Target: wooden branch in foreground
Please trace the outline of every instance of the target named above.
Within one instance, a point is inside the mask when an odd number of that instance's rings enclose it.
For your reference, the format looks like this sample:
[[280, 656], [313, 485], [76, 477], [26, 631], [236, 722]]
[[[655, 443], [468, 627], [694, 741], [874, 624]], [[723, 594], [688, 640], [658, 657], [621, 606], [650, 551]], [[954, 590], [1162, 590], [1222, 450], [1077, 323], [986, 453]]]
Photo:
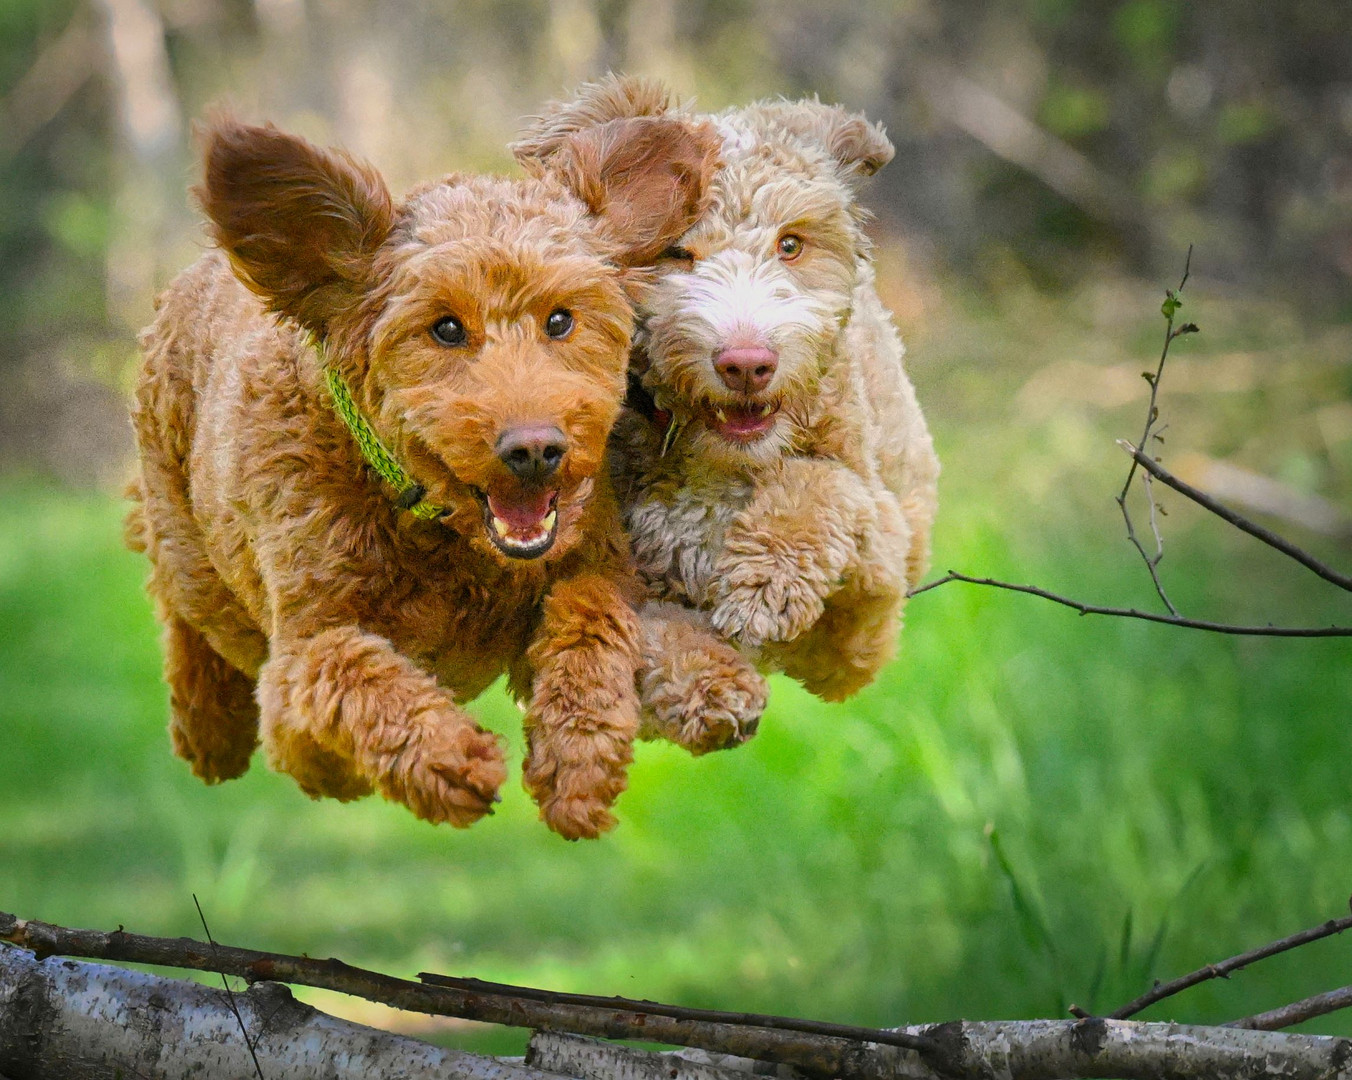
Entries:
[[[21, 949], [0, 944], [0, 1071], [25, 1080], [177, 1080], [189, 1076], [228, 1080], [256, 1075], [249, 1048], [224, 994], [203, 984], [102, 965], [55, 959], [41, 960]], [[260, 982], [235, 998], [242, 1022], [247, 1025], [259, 1065], [267, 1080], [366, 1080], [373, 1076], [418, 1080], [559, 1080], [530, 1068], [411, 1039], [332, 1017], [294, 999], [285, 985]]]
[[[584, 1057], [601, 1065], [568, 1064], [566, 1075], [609, 1080], [726, 1080], [738, 1057], [792, 1065], [811, 1077], [856, 1080], [1067, 1080], [1115, 1076], [1127, 1080], [1272, 1080], [1352, 1080], [1352, 1041], [1325, 1036], [1092, 1018], [1058, 1021], [958, 1022], [878, 1032], [925, 1046], [924, 1055], [895, 1045], [728, 1024], [697, 1024], [617, 1007], [588, 1009], [485, 991], [473, 992], [414, 983], [347, 966], [336, 960], [314, 960], [175, 939], [68, 929], [0, 913], [0, 938], [22, 948], [0, 945], [0, 1067], [19, 1076], [111, 1080], [116, 1071], [153, 1080], [185, 1073], [145, 1071], [170, 1038], [195, 1053], [234, 1054], [227, 1067], [224, 1056], [203, 1075], [241, 1075], [249, 1069], [244, 1039], [221, 995], [204, 986], [44, 957], [75, 954], [217, 971], [253, 980], [277, 980], [334, 989], [403, 1008], [562, 1032], [686, 1045], [701, 1043], [722, 1057], [695, 1070], [669, 1057], [600, 1043], [587, 1045]], [[275, 1070], [268, 1055], [283, 1032], [318, 1023], [312, 1034], [327, 1042], [324, 1025], [339, 1023], [294, 1002], [279, 986], [255, 986], [240, 996], [245, 1025], [255, 1040], [269, 1080], [315, 1076], [326, 1049], [307, 1037], [308, 1072]], [[103, 1017], [103, 1028], [122, 1032], [121, 1054], [141, 1039], [146, 1057], [103, 1058], [83, 1071], [35, 1071], [14, 1063], [18, 1054], [42, 1048], [44, 1039], [68, 1033], [63, 1011], [69, 1007]], [[575, 1057], [579, 1040], [539, 1037], [525, 1068], [462, 1054], [445, 1074], [466, 1080], [551, 1080], [554, 1060], [541, 1048], [571, 1046]], [[130, 1008], [99, 1005], [103, 987], [121, 981], [155, 980], [159, 993]], [[190, 1014], [209, 1002], [217, 1025], [199, 1034], [177, 1011], [186, 1003]], [[368, 1075], [420, 1076], [367, 1060]], [[1308, 931], [1278, 943], [1289, 948], [1313, 939]], [[343, 1079], [359, 1073], [322, 1072]]]
[[1352, 592], [1352, 577], [1329, 567], [1283, 537], [1250, 520], [1220, 503], [1206, 493], [1188, 484], [1167, 470], [1158, 462], [1126, 440], [1118, 440], [1118, 444], [1144, 470], [1165, 484], [1228, 523], [1266, 544], [1309, 569], [1320, 577], [1342, 589]]
[[[1348, 1080], [1352, 1075], [1352, 1042], [1344, 1039], [1185, 1025], [1094, 1019], [1050, 1021], [962, 1022], [904, 1029], [939, 1039], [945, 1049], [932, 1067], [915, 1058], [882, 1075], [888, 1080], [1078, 1080], [1082, 1078], [1119, 1078], [1123, 1080]], [[703, 1080], [698, 1073], [687, 1072], [669, 1055], [637, 1055], [628, 1048], [571, 1038], [551, 1034], [534, 1037], [526, 1060], [534, 1069], [562, 1071], [581, 1080], [658, 1079], [664, 1075], [682, 1080]], [[716, 1067], [723, 1071], [739, 1068], [736, 1062], [721, 1058]], [[671, 1063], [665, 1074], [657, 1070], [661, 1062]], [[750, 1072], [755, 1063], [745, 1062], [740, 1070]]]
[[978, 578], [950, 570], [941, 577], [909, 590], [908, 596], [913, 597], [951, 582], [960, 582], [1034, 595], [1072, 609], [1083, 615], [1101, 615], [1135, 619], [1231, 635], [1311, 638], [1352, 636], [1352, 627], [1335, 626], [1323, 627], [1281, 627], [1270, 625], [1236, 625], [1149, 612], [1133, 609], [1087, 604], [1035, 586], [1011, 583], [989, 578]]
[[1205, 981], [1216, 978], [1228, 978], [1229, 974], [1258, 961], [1344, 931], [1352, 927], [1352, 917], [1347, 916], [1331, 920], [1214, 964], [1210, 964], [1166, 983], [1159, 983], [1149, 991], [1110, 1014], [1111, 1019], [1125, 1019], [1164, 999]]
[[[40, 958], [63, 955], [218, 972], [255, 982], [266, 980], [322, 988], [377, 1001], [404, 1010], [542, 1030], [554, 1030], [617, 1039], [639, 1039], [794, 1065], [817, 1075], [879, 1078], [892, 1075], [899, 1063], [916, 1053], [894, 1045], [865, 1044], [861, 1041], [739, 1024], [679, 1020], [642, 1011], [641, 1002], [619, 1007], [587, 1007], [417, 983], [350, 966], [336, 959], [321, 960], [203, 943], [188, 938], [166, 939], [126, 933], [71, 929], [0, 913], [0, 939], [33, 951]], [[880, 1041], [928, 1046], [922, 1035], [877, 1031]]]

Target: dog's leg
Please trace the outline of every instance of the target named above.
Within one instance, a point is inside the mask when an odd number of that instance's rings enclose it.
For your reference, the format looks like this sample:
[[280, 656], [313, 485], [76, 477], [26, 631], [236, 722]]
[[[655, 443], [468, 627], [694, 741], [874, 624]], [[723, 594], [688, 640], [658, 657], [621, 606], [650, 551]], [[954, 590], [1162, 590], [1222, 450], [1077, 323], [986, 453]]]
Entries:
[[858, 559], [858, 542], [874, 513], [874, 495], [854, 473], [838, 463], [815, 459], [787, 458], [775, 477], [761, 484], [750, 504], [731, 522], [714, 569], [711, 623], [723, 635], [749, 647], [793, 639], [813, 625], [823, 614], [826, 598], [841, 587], [846, 568]]
[[827, 598], [822, 616], [802, 635], [789, 642], [767, 646], [763, 658], [803, 684], [812, 693], [828, 701], [842, 701], [867, 685], [895, 652], [908, 581], [909, 556], [915, 545], [905, 512], [891, 492], [878, 491], [875, 500], [875, 513], [860, 537], [855, 558], [843, 571], [843, 586]]
[[529, 748], [522, 778], [550, 828], [567, 839], [594, 838], [616, 824], [609, 808], [627, 785], [626, 770], [632, 758], [632, 742], [638, 730], [639, 704], [634, 682], [643, 650], [637, 616], [611, 580], [598, 574], [587, 574], [557, 582], [544, 601], [541, 626], [527, 654], [531, 674], [530, 705], [524, 724]]
[[209, 784], [236, 778], [248, 770], [251, 754], [258, 744], [258, 707], [254, 697], [254, 681], [217, 654], [200, 632], [172, 612], [167, 616], [164, 639], [165, 651], [165, 677], [170, 689], [171, 717], [169, 728], [174, 752], [190, 764], [194, 774]]
[[754, 736], [769, 695], [766, 681], [742, 655], [708, 628], [700, 614], [671, 603], [650, 603], [639, 612], [644, 639], [644, 652], [638, 683], [643, 712], [639, 738], [662, 738], [681, 746], [695, 755], [739, 745]]
[[259, 693], [264, 744], [273, 767], [291, 774], [308, 794], [347, 800], [378, 791], [386, 798], [403, 803], [421, 819], [466, 827], [490, 811], [506, 772], [497, 737], [480, 729], [428, 675], [395, 650], [388, 640], [351, 626], [331, 628], [307, 637], [273, 640], [271, 656], [259, 675]]

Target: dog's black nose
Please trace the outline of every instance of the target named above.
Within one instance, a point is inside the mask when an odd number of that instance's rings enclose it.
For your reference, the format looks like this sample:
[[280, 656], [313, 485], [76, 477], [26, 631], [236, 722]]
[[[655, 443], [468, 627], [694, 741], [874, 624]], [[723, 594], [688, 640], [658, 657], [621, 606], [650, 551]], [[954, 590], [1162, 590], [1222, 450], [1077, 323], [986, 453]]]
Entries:
[[536, 482], [544, 480], [557, 470], [566, 453], [567, 446], [564, 434], [555, 426], [532, 425], [511, 429], [500, 436], [496, 448], [499, 458], [516, 477], [524, 482]]

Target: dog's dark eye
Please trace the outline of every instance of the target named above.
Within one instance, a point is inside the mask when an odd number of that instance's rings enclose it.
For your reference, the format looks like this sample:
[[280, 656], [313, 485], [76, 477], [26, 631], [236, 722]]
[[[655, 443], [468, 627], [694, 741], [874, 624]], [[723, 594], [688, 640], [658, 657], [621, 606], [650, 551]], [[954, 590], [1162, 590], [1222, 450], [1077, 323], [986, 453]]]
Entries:
[[804, 242], [801, 237], [794, 234], [787, 234], [778, 239], [777, 250], [780, 258], [785, 261], [792, 261], [800, 255], [804, 247]]
[[467, 340], [467, 333], [462, 323], [454, 317], [447, 317], [440, 320], [433, 325], [430, 332], [433, 337], [438, 343], [448, 346], [457, 346], [464, 345]]
[[693, 253], [688, 249], [677, 245], [673, 245], [662, 251], [658, 256], [658, 260], [671, 260], [689, 262], [693, 262], [694, 258]]
[[551, 313], [546, 320], [545, 329], [547, 336], [554, 339], [562, 339], [568, 336], [574, 325], [574, 319], [571, 313], [565, 309], [558, 309]]

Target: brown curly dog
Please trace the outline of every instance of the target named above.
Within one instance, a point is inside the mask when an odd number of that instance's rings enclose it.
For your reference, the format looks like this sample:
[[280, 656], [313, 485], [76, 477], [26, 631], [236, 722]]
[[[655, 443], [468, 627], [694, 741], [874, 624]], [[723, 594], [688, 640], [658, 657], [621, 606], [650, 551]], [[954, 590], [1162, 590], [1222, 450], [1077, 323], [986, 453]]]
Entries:
[[460, 707], [504, 672], [526, 712], [525, 782], [550, 827], [567, 838], [594, 837], [614, 825], [610, 807], [624, 787], [639, 715], [634, 676], [640, 653], [629, 552], [604, 464], [607, 436], [621, 406], [632, 323], [630, 291], [643, 281], [640, 269], [698, 218], [719, 145], [709, 126], [683, 118], [633, 118], [578, 133], [544, 174], [530, 181], [456, 175], [417, 188], [397, 204], [372, 168], [274, 129], [218, 118], [206, 128], [205, 180], [197, 192], [217, 246], [168, 287], [142, 340], [145, 358], [132, 414], [141, 456], [127, 535], [153, 561], [150, 589], [164, 624], [173, 747], [207, 783], [242, 775], [260, 736], [269, 760], [311, 795], [350, 799], [378, 791], [426, 820], [467, 826], [489, 811], [506, 774], [501, 746]]

